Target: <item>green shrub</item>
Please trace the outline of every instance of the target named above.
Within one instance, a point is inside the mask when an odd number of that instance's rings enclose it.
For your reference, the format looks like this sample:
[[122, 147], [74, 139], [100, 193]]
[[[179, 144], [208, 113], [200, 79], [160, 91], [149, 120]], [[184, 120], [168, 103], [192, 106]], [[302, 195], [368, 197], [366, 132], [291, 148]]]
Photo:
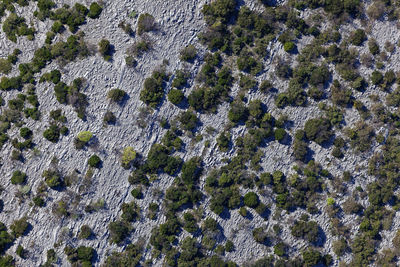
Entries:
[[280, 142], [281, 141], [285, 138], [286, 134], [286, 132], [283, 128], [279, 128], [277, 129], [276, 129], [274, 133], [275, 137], [276, 140]]
[[103, 39], [99, 42], [98, 47], [99, 45], [99, 51], [102, 56], [103, 56], [104, 60], [109, 61], [111, 60], [112, 52], [112, 47], [110, 43], [107, 39]]
[[265, 243], [268, 239], [268, 235], [263, 227], [257, 227], [259, 228], [255, 228], [252, 233], [254, 238], [256, 242], [261, 243]]
[[12, 234], [16, 237], [19, 237], [24, 235], [28, 229], [28, 228], [30, 225], [29, 221], [28, 223], [26, 217], [24, 217], [22, 218], [14, 221], [10, 228], [12, 230]]
[[240, 101], [235, 101], [231, 103], [229, 112], [228, 113], [228, 119], [233, 122], [236, 123], [240, 122], [241, 121], [246, 121], [248, 116], [248, 110], [244, 104]]
[[91, 4], [89, 8], [88, 17], [93, 18], [91, 19], [95, 19], [99, 17], [102, 11], [102, 7], [96, 2], [95, 2], [91, 3]]
[[132, 68], [137, 66], [137, 62], [135, 58], [132, 56], [127, 56], [126, 58], [125, 56], [125, 61], [127, 66]]
[[43, 132], [43, 137], [44, 137], [48, 140], [54, 143], [58, 142], [60, 135], [60, 130], [58, 126], [53, 124], [47, 129]]
[[42, 197], [38, 196], [37, 196], [33, 198], [33, 202], [35, 205], [35, 206], [39, 207], [43, 207], [45, 205], [45, 201]]
[[180, 52], [180, 56], [181, 60], [186, 61], [191, 61], [195, 59], [197, 55], [197, 50], [194, 45], [188, 45], [188, 46], [181, 50]]
[[140, 100], [142, 101], [151, 107], [155, 108], [156, 107], [160, 104], [164, 94], [164, 82], [167, 78], [167, 76], [164, 71], [154, 71], [151, 77], [146, 78], [144, 82], [143, 88], [140, 93]]
[[289, 42], [285, 42], [284, 47], [285, 52], [288, 52], [289, 53], [294, 51], [296, 47], [295, 43], [291, 41], [287, 41]]
[[125, 97], [127, 95], [125, 91], [117, 88], [118, 89], [113, 89], [108, 92], [107, 97], [112, 101], [118, 103], [120, 103]]
[[143, 13], [145, 14], [140, 14], [138, 21], [137, 27], [137, 31], [139, 35], [141, 35], [146, 32], [149, 32], [155, 30], [156, 24], [155, 20], [153, 16], [147, 13]]
[[104, 123], [109, 124], [115, 124], [117, 119], [115, 115], [110, 111], [108, 111], [104, 114], [103, 121]]
[[93, 134], [89, 131], [84, 131], [80, 132], [77, 136], [77, 139], [82, 142], [86, 143], [90, 141], [93, 136]]
[[330, 139], [332, 135], [331, 129], [331, 125], [329, 120], [325, 118], [315, 118], [317, 119], [312, 119], [308, 120], [305, 124], [304, 130], [307, 138], [312, 141], [316, 142], [317, 144], [322, 145], [322, 144]]
[[9, 74], [12, 69], [12, 65], [10, 61], [6, 59], [0, 58], [0, 73], [5, 74]]
[[134, 188], [131, 192], [131, 194], [134, 198], [139, 199], [141, 199], [143, 196], [143, 194], [140, 187], [136, 188]]
[[93, 234], [92, 229], [87, 225], [82, 225], [79, 232], [78, 238], [81, 239], [86, 239], [90, 238]]
[[97, 155], [93, 155], [89, 158], [88, 162], [89, 166], [95, 168], [99, 168], [101, 164], [102, 161], [101, 160]]
[[176, 105], [180, 104], [183, 100], [184, 99], [184, 95], [182, 91], [180, 90], [175, 89], [171, 89], [169, 93], [168, 94], [168, 100], [175, 105]]
[[24, 184], [26, 181], [27, 175], [23, 172], [19, 171], [21, 170], [17, 170], [13, 172], [11, 179], [11, 183], [14, 184]]
[[195, 113], [191, 111], [186, 111], [182, 113], [181, 113], [179, 117], [179, 121], [181, 124], [183, 129], [189, 131], [194, 131], [199, 121]]
[[352, 32], [350, 37], [350, 41], [353, 45], [360, 46], [362, 45], [367, 38], [366, 34], [365, 34], [364, 30], [360, 29], [358, 29], [353, 32]]
[[374, 39], [370, 39], [368, 43], [369, 50], [372, 55], [377, 55], [380, 51], [379, 46], [376, 40]]
[[31, 137], [33, 133], [29, 128], [25, 127], [21, 128], [20, 129], [20, 133], [21, 137], [25, 138], [23, 139], [27, 139], [31, 138]]
[[132, 148], [134, 147], [127, 146], [129, 147], [124, 148], [122, 155], [121, 160], [122, 167], [127, 168], [129, 168], [133, 160], [135, 160], [136, 156], [136, 151]]
[[382, 73], [376, 70], [373, 72], [372, 73], [370, 79], [372, 83], [372, 84], [377, 85], [378, 85], [382, 84], [383, 80], [383, 78], [384, 78]]
[[310, 242], [314, 243], [318, 241], [319, 237], [319, 228], [318, 224], [314, 221], [304, 221], [302, 220], [298, 221], [296, 220], [292, 228], [291, 227], [291, 232], [293, 236], [302, 238], [307, 240]]
[[57, 170], [47, 169], [49, 170], [45, 170], [42, 175], [45, 179], [46, 184], [51, 188], [56, 188], [62, 185], [62, 179], [60, 174]]
[[130, 230], [127, 223], [123, 221], [117, 220], [119, 221], [111, 222], [108, 226], [108, 228], [110, 232], [110, 242], [112, 243], [119, 244], [129, 235], [130, 231]]
[[244, 197], [244, 204], [249, 207], [252, 208], [253, 208], [257, 207], [259, 203], [259, 199], [257, 194], [253, 192], [248, 192]]

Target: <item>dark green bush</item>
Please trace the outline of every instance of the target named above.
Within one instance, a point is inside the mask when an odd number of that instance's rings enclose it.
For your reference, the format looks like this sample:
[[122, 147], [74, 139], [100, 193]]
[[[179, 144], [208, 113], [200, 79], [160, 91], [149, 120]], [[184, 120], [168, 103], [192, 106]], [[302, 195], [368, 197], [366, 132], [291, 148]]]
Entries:
[[228, 111], [228, 116], [229, 120], [235, 123], [237, 123], [241, 121], [246, 121], [248, 116], [248, 110], [246, 106], [240, 101], [235, 101], [231, 103], [229, 113]]
[[291, 229], [291, 232], [293, 236], [305, 239], [313, 243], [317, 242], [319, 238], [319, 232], [320, 232], [318, 224], [314, 221], [302, 221], [304, 220], [297, 221], [297, 219]]
[[350, 42], [354, 45], [358, 46], [362, 45], [367, 38], [366, 34], [365, 34], [364, 30], [360, 29], [358, 29], [351, 33], [350, 38]]
[[189, 131], [194, 131], [199, 121], [195, 113], [191, 111], [184, 111], [186, 112], [182, 112], [179, 117], [179, 122], [180, 122], [183, 129]]
[[280, 142], [281, 141], [284, 139], [287, 133], [286, 132], [283, 128], [279, 128], [275, 130], [274, 135], [276, 140]]
[[102, 161], [101, 160], [97, 155], [92, 155], [89, 159], [88, 161], [88, 165], [91, 167], [95, 168], [99, 168], [101, 164]]
[[144, 82], [143, 88], [140, 93], [140, 100], [147, 104], [148, 105], [154, 108], [158, 106], [160, 104], [164, 94], [164, 81], [168, 78], [164, 71], [160, 70], [162, 71], [154, 71], [151, 77], [146, 78]]
[[26, 181], [27, 175], [23, 172], [19, 171], [21, 170], [17, 170], [13, 172], [11, 179], [11, 183], [14, 184], [24, 184]]
[[96, 2], [95, 2], [91, 3], [91, 4], [89, 8], [88, 17], [93, 18], [91, 19], [95, 19], [99, 17], [102, 11], [102, 7]]
[[47, 129], [43, 132], [43, 137], [44, 137], [48, 140], [54, 143], [58, 142], [60, 135], [60, 130], [58, 126], [54, 124]]
[[312, 119], [308, 120], [305, 124], [304, 130], [307, 138], [312, 141], [316, 142], [317, 144], [322, 145], [322, 144], [330, 139], [333, 133], [331, 131], [331, 125], [329, 120], [325, 118], [315, 118], [317, 119]]
[[384, 77], [382, 73], [376, 70], [373, 72], [372, 73], [370, 79], [372, 83], [372, 84], [377, 85], [378, 85], [382, 84], [383, 80]]
[[257, 207], [259, 203], [259, 199], [257, 194], [253, 192], [248, 192], [244, 197], [244, 204], [249, 207], [252, 208], [253, 208]]
[[93, 234], [92, 229], [87, 225], [82, 225], [79, 232], [78, 237], [80, 239], [86, 239], [90, 238]]
[[175, 89], [171, 89], [169, 93], [168, 94], [168, 100], [175, 105], [176, 105], [180, 104], [183, 100], [184, 99], [184, 95], [182, 91], [180, 90]]
[[20, 133], [21, 137], [25, 138], [23, 139], [28, 139], [32, 137], [33, 132], [28, 128], [26, 127], [22, 127], [24, 128], [20, 128]]
[[111, 222], [108, 226], [108, 228], [110, 232], [110, 242], [112, 243], [119, 244], [128, 236], [130, 232], [130, 228], [129, 228], [127, 223], [123, 221], [118, 220], [114, 222]]

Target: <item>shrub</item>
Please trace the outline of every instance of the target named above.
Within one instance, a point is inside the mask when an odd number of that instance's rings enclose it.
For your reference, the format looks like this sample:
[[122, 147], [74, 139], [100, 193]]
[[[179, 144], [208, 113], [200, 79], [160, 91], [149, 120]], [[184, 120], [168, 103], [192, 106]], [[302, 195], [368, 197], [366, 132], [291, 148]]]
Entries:
[[244, 197], [244, 204], [249, 207], [252, 208], [253, 208], [257, 207], [259, 203], [259, 199], [257, 194], [253, 192], [248, 192]]
[[318, 224], [314, 221], [302, 221], [304, 220], [297, 221], [297, 219], [292, 227], [291, 232], [293, 236], [302, 238], [307, 240], [310, 242], [314, 243], [318, 240], [319, 236], [319, 228]]
[[12, 66], [11, 62], [6, 59], [0, 58], [0, 73], [7, 74], [12, 70]]
[[127, 146], [129, 147], [124, 148], [122, 155], [121, 160], [122, 167], [127, 168], [129, 168], [132, 162], [136, 157], [136, 151], [132, 148], [134, 147]]
[[180, 52], [180, 56], [181, 60], [186, 61], [191, 61], [195, 59], [197, 54], [197, 50], [194, 45], [188, 45], [188, 46], [181, 50]]
[[293, 43], [295, 42], [289, 41], [287, 42], [285, 42], [284, 47], [285, 52], [288, 52], [289, 53], [294, 51], [296, 47], [297, 46]]
[[382, 84], [383, 81], [383, 77], [384, 78], [382, 73], [376, 70], [373, 72], [372, 73], [370, 78], [372, 83], [372, 84], [377, 85], [378, 85]]
[[24, 128], [20, 128], [20, 133], [21, 137], [25, 138], [23, 139], [28, 139], [32, 136], [33, 132], [28, 128], [26, 127], [22, 127]]
[[131, 192], [131, 194], [134, 198], [139, 199], [141, 199], [143, 196], [142, 192], [140, 187], [136, 188], [134, 188]]
[[286, 134], [286, 131], [282, 128], [278, 128], [277, 130], [276, 128], [274, 135], [275, 135], [275, 139], [280, 142], [281, 141], [285, 138]]
[[102, 161], [101, 160], [97, 155], [93, 155], [89, 158], [88, 163], [90, 167], [99, 168]]
[[130, 231], [130, 230], [127, 223], [123, 221], [117, 220], [119, 221], [111, 222], [108, 226], [108, 228], [110, 232], [110, 242], [112, 243], [119, 244], [129, 235]]
[[104, 60], [108, 61], [111, 60], [112, 52], [112, 47], [109, 41], [105, 39], [103, 39], [99, 42], [98, 47], [99, 45], [99, 51], [102, 56], [103, 56]]
[[104, 123], [109, 124], [115, 124], [116, 122], [116, 117], [111, 111], [107, 111], [104, 115], [103, 120]]
[[134, 57], [129, 55], [130, 56], [125, 57], [125, 61], [127, 66], [132, 68], [137, 66], [137, 62], [135, 58]]
[[81, 239], [87, 239], [92, 236], [93, 233], [91, 228], [87, 225], [82, 225], [82, 226], [79, 232], [78, 238]]
[[33, 202], [35, 205], [35, 206], [39, 207], [43, 207], [45, 204], [45, 200], [39, 196], [37, 196], [33, 198]]
[[93, 134], [89, 131], [84, 131], [80, 132], [77, 136], [77, 139], [82, 142], [86, 143], [90, 141], [93, 136]]
[[57, 170], [47, 169], [49, 170], [45, 170], [42, 175], [45, 179], [46, 184], [51, 188], [55, 188], [59, 187], [62, 183], [62, 179], [60, 174]]
[[331, 138], [332, 134], [331, 129], [331, 125], [329, 120], [325, 118], [315, 118], [317, 119], [312, 119], [308, 120], [305, 124], [304, 130], [307, 138], [310, 140], [315, 142], [320, 145], [327, 141]]
[[43, 137], [50, 141], [50, 142], [57, 143], [59, 139], [60, 135], [60, 130], [58, 126], [53, 124], [47, 129], [43, 132]]
[[367, 38], [366, 34], [365, 34], [364, 30], [360, 29], [358, 29], [353, 32], [352, 32], [350, 37], [350, 41], [353, 45], [360, 46], [362, 45]]
[[138, 21], [137, 31], [139, 35], [141, 35], [146, 32], [152, 31], [154, 30], [156, 25], [155, 20], [153, 16], [147, 13], [143, 13], [145, 14], [140, 14]]
[[253, 236], [256, 242], [261, 243], [265, 243], [267, 241], [268, 237], [268, 235], [263, 227], [258, 227], [253, 230]]
[[236, 123], [240, 122], [241, 121], [246, 121], [248, 116], [248, 110], [244, 104], [240, 101], [235, 101], [231, 103], [229, 112], [228, 113], [228, 119], [233, 122]]
[[198, 119], [195, 113], [191, 111], [186, 111], [182, 113], [181, 113], [179, 117], [179, 121], [181, 124], [183, 129], [188, 131], [192, 131], [196, 128], [198, 121]]
[[108, 92], [107, 97], [112, 101], [118, 103], [122, 101], [126, 95], [127, 95], [125, 91], [120, 89], [113, 89]]
[[14, 184], [24, 184], [26, 181], [27, 175], [23, 172], [19, 171], [21, 170], [17, 170], [13, 172], [11, 179], [11, 183]]
[[182, 91], [180, 90], [175, 89], [171, 89], [169, 93], [168, 94], [168, 100], [175, 105], [176, 105], [180, 104], [183, 100], [184, 99], [184, 95]]
[[91, 3], [91, 4], [89, 8], [88, 17], [93, 18], [91, 19], [95, 19], [99, 17], [102, 11], [102, 7], [96, 2], [95, 2]]
[[55, 21], [52, 26], [51, 29], [54, 33], [62, 33], [64, 30], [65, 29], [63, 25], [60, 21]]
[[154, 71], [151, 77], [146, 78], [144, 82], [143, 88], [140, 93], [140, 100], [142, 101], [151, 107], [155, 108], [156, 107], [160, 104], [164, 94], [164, 87], [163, 89], [164, 82], [167, 78], [167, 75], [162, 71]]
[[30, 225], [28, 221], [27, 223], [27, 218], [25, 217], [22, 218], [14, 221], [10, 228], [12, 230], [12, 234], [16, 237], [19, 237], [24, 235], [28, 229], [29, 225]]

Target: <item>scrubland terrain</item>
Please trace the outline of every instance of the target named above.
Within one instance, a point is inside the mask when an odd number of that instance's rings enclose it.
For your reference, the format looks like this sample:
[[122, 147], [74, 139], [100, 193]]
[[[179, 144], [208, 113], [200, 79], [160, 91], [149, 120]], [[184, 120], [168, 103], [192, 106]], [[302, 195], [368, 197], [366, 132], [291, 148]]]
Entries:
[[291, 0], [287, 1], [239, 0], [114, 1], [0, 0], [0, 144], [1, 148], [0, 227], [0, 266], [348, 266], [398, 266], [400, 253], [399, 184], [400, 70], [399, 31], [400, 4], [393, 0], [364, 1], [358, 0]]

